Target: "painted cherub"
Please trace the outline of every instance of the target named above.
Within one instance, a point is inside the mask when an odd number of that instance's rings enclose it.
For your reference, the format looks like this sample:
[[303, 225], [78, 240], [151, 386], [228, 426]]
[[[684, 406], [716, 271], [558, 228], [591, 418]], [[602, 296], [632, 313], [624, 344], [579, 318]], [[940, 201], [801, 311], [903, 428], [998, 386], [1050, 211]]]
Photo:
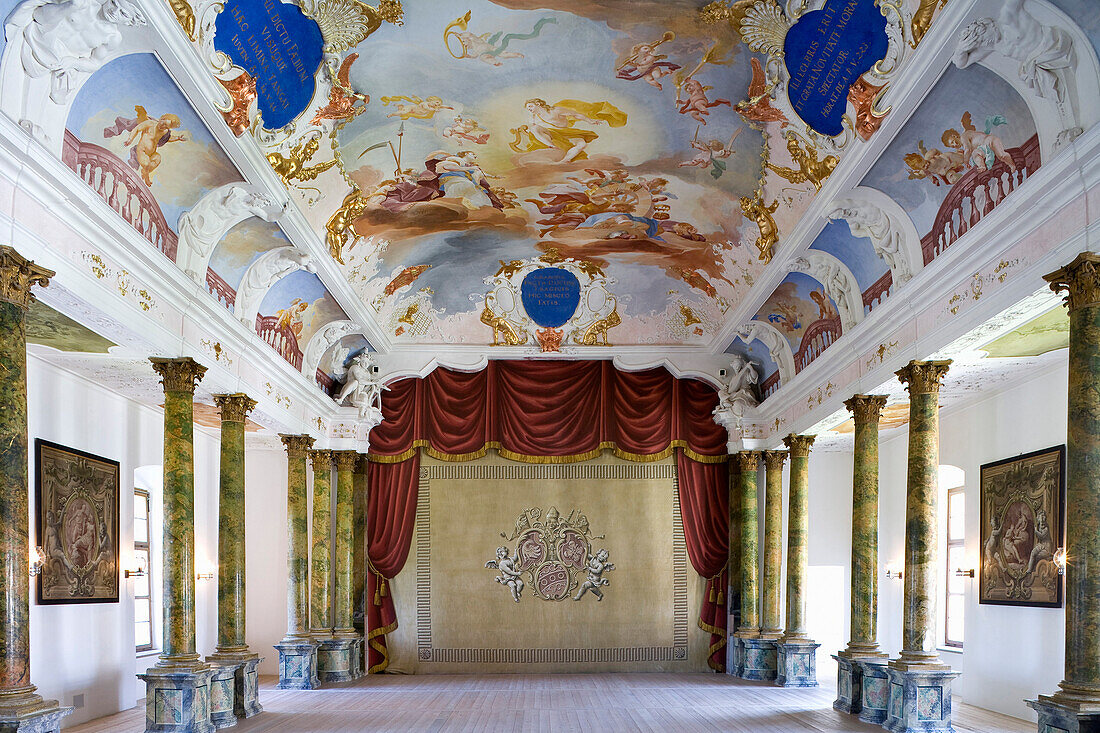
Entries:
[[699, 152], [696, 156], [687, 161], [680, 162], [677, 167], [690, 167], [711, 168], [711, 176], [716, 179], [720, 178], [727, 168], [726, 161], [733, 153], [732, 145], [741, 132], [743, 128], [738, 128], [724, 145], [721, 140], [713, 139], [706, 142], [700, 142], [697, 138], [691, 141], [690, 146]]
[[441, 98], [433, 95], [423, 99], [417, 96], [384, 96], [380, 98], [384, 106], [394, 103], [397, 110], [387, 115], [387, 117], [400, 117], [401, 120], [406, 121], [412, 118], [427, 120], [433, 119], [436, 113], [444, 109], [453, 110], [452, 106], [444, 105]]
[[149, 116], [144, 107], [137, 105], [135, 109], [136, 117], [131, 119], [117, 118], [115, 126], [104, 130], [104, 136], [109, 137], [128, 130], [130, 134], [123, 144], [131, 150], [130, 163], [138, 171], [146, 185], [152, 186], [151, 175], [163, 160], [159, 148], [171, 142], [181, 142], [189, 139], [188, 133], [182, 130], [178, 135], [171, 132], [182, 124], [177, 115], [169, 113], [156, 117]]
[[309, 308], [309, 304], [299, 298], [295, 298], [287, 308], [277, 310], [276, 314], [277, 320], [276, 329], [288, 328], [296, 337], [300, 335], [304, 326], [302, 319], [302, 313]]
[[493, 578], [499, 583], [506, 586], [510, 589], [514, 601], [519, 604], [524, 585], [521, 576], [521, 572], [517, 567], [518, 557], [511, 557], [507, 547], [501, 546], [496, 549], [496, 559], [488, 561], [485, 565], [486, 568], [498, 569], [501, 574]]
[[644, 43], [633, 46], [629, 55], [617, 66], [616, 77], [627, 81], [642, 80], [659, 90], [663, 89], [660, 79], [671, 74], [681, 68], [680, 65], [666, 61], [668, 55], [656, 53], [654, 49], [657, 44], [664, 42], [659, 40], [655, 43]]
[[983, 132], [979, 132], [973, 124], [970, 112], [965, 112], [961, 119], [962, 133], [953, 128], [945, 131], [940, 139], [945, 145], [956, 150], [969, 165], [983, 171], [991, 169], [997, 160], [1001, 161], [1012, 171], [1016, 170], [1015, 164], [1000, 138], [992, 133], [993, 128], [1008, 123], [1003, 115], [991, 115], [986, 118]]
[[602, 601], [604, 595], [598, 588], [609, 585], [609, 579], [601, 577], [604, 572], [614, 570], [616, 565], [608, 562], [609, 555], [607, 549], [600, 549], [595, 556], [589, 558], [586, 567], [587, 575], [586, 579], [581, 585], [573, 601], [579, 601], [589, 590], [596, 596], [598, 601]]
[[[723, 104], [733, 107], [729, 99], [720, 98], [710, 101], [707, 96], [707, 92], [713, 87], [705, 86], [695, 78], [687, 78], [678, 89], [676, 103], [680, 105], [678, 111], [682, 114], [687, 114], [702, 124], [706, 124], [705, 116], [709, 116], [709, 109]], [[686, 99], [682, 99], [682, 94], [686, 95]]]
[[944, 152], [936, 148], [927, 149], [922, 140], [918, 140], [918, 152], [905, 153], [903, 160], [909, 168], [908, 179], [913, 180], [930, 179], [934, 185], [951, 185], [958, 181], [966, 167], [966, 161], [960, 152], [956, 151]]
[[484, 145], [488, 142], [490, 135], [489, 131], [484, 130], [476, 120], [456, 114], [451, 125], [445, 128], [442, 133], [444, 137], [461, 138], [480, 145]]

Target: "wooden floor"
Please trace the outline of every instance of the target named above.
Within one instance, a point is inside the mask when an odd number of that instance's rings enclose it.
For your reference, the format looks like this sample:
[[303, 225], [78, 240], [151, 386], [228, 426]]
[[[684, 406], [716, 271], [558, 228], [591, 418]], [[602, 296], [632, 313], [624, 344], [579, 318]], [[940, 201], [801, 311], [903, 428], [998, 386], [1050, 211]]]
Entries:
[[[832, 688], [786, 689], [709, 674], [594, 674], [590, 675], [381, 675], [313, 692], [274, 690], [274, 677], [261, 680], [261, 701], [265, 712], [230, 729], [242, 733], [265, 731], [284, 733], [348, 733], [360, 731], [483, 731], [624, 732], [631, 731], [722, 731], [728, 733], [785, 733], [884, 730], [832, 709]], [[960, 733], [1035, 733], [1035, 724], [957, 703], [954, 727]], [[72, 733], [139, 733], [144, 730], [144, 706], [68, 729]]]

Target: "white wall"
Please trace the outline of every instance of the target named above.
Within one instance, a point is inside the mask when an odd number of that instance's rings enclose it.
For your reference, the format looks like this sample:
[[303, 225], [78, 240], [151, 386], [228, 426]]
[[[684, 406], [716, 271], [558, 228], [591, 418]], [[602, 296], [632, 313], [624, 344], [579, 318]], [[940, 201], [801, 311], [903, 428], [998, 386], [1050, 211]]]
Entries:
[[[84, 706], [66, 719], [66, 727], [131, 707], [144, 695], [144, 685], [134, 675], [155, 663], [156, 655], [136, 658], [134, 646], [132, 581], [121, 579], [119, 603], [38, 606], [32, 592], [30, 621], [32, 678], [42, 695], [72, 706], [74, 696], [84, 695]], [[120, 568], [132, 567], [134, 469], [162, 464], [163, 412], [126, 399], [30, 355], [28, 362], [28, 423], [32, 449], [30, 475], [33, 486], [33, 439], [41, 438], [119, 461], [121, 476], [120, 517]], [[247, 451], [246, 469], [248, 641], [254, 650], [266, 657], [263, 672], [275, 673], [277, 660], [271, 647], [285, 632], [286, 537], [285, 522], [286, 458], [281, 451]], [[220, 446], [217, 434], [195, 427], [196, 570], [202, 572], [217, 569], [217, 489]], [[216, 579], [196, 581], [196, 649], [203, 655], [213, 652], [216, 642]], [[32, 543], [35, 527], [32, 489], [30, 520]], [[154, 553], [158, 552], [159, 533], [153, 532]]]

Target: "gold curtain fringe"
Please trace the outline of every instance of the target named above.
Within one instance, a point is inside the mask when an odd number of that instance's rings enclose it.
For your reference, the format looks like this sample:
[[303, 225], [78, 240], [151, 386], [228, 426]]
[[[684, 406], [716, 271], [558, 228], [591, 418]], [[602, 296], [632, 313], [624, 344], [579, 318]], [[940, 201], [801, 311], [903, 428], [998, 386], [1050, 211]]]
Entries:
[[366, 639], [370, 647], [382, 655], [382, 661], [368, 668], [367, 674], [374, 674], [382, 672], [388, 667], [389, 660], [387, 647], [384, 644], [377, 641], [377, 637], [383, 636], [395, 630], [398, 626], [396, 619], [393, 623], [383, 627], [369, 630], [367, 634]]
[[402, 462], [413, 457], [418, 449], [423, 449], [426, 454], [438, 460], [450, 462], [466, 462], [485, 457], [490, 449], [496, 450], [499, 455], [510, 460], [532, 464], [565, 464], [585, 462], [597, 458], [605, 451], [611, 451], [617, 457], [634, 462], [654, 462], [666, 459], [678, 448], [683, 449], [685, 455], [692, 460], [700, 463], [713, 464], [728, 462], [729, 458], [728, 454], [708, 455], [699, 453], [689, 448], [686, 441], [674, 440], [663, 450], [649, 454], [632, 453], [622, 449], [613, 441], [602, 442], [596, 449], [582, 453], [560, 456], [550, 456], [523, 454], [503, 448], [498, 441], [489, 441], [476, 451], [459, 454], [441, 452], [434, 448], [426, 440], [417, 439], [409, 450], [395, 455], [379, 455], [371, 453], [367, 456], [369, 461], [382, 464], [393, 464]]
[[717, 672], [725, 672], [725, 667], [724, 663], [715, 663], [713, 659], [714, 654], [723, 649], [727, 643], [727, 634], [726, 630], [708, 624], [699, 619], [698, 622], [699, 627], [706, 632], [720, 637], [718, 641], [710, 645], [708, 650], [707, 659], [708, 666], [713, 670]]

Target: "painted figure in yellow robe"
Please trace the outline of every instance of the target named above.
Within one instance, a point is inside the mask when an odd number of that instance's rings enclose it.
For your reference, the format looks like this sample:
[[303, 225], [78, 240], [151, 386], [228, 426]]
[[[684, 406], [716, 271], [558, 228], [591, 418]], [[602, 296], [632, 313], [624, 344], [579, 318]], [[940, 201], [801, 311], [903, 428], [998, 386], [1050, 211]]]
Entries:
[[283, 309], [277, 309], [276, 314], [277, 320], [276, 329], [288, 328], [296, 337], [300, 336], [304, 326], [302, 319], [302, 314], [310, 305], [299, 298], [295, 298], [287, 308]]
[[[425, 99], [415, 96], [384, 96], [380, 98], [385, 107], [394, 102], [397, 110], [386, 117], [399, 117], [404, 121], [414, 118], [428, 120], [432, 119], [437, 112], [444, 109], [452, 110], [455, 108], [443, 104], [443, 100], [437, 96], [430, 96]], [[405, 101], [409, 104], [401, 104]]]
[[542, 99], [532, 98], [524, 104], [529, 117], [529, 123], [511, 131], [516, 136], [510, 147], [517, 152], [523, 153], [541, 149], [556, 149], [564, 152], [562, 162], [587, 159], [586, 147], [599, 137], [597, 132], [575, 127], [578, 122], [590, 125], [605, 124], [611, 127], [621, 127], [626, 124], [627, 114], [608, 102], [587, 102], [569, 99], [563, 100], [552, 106]]

